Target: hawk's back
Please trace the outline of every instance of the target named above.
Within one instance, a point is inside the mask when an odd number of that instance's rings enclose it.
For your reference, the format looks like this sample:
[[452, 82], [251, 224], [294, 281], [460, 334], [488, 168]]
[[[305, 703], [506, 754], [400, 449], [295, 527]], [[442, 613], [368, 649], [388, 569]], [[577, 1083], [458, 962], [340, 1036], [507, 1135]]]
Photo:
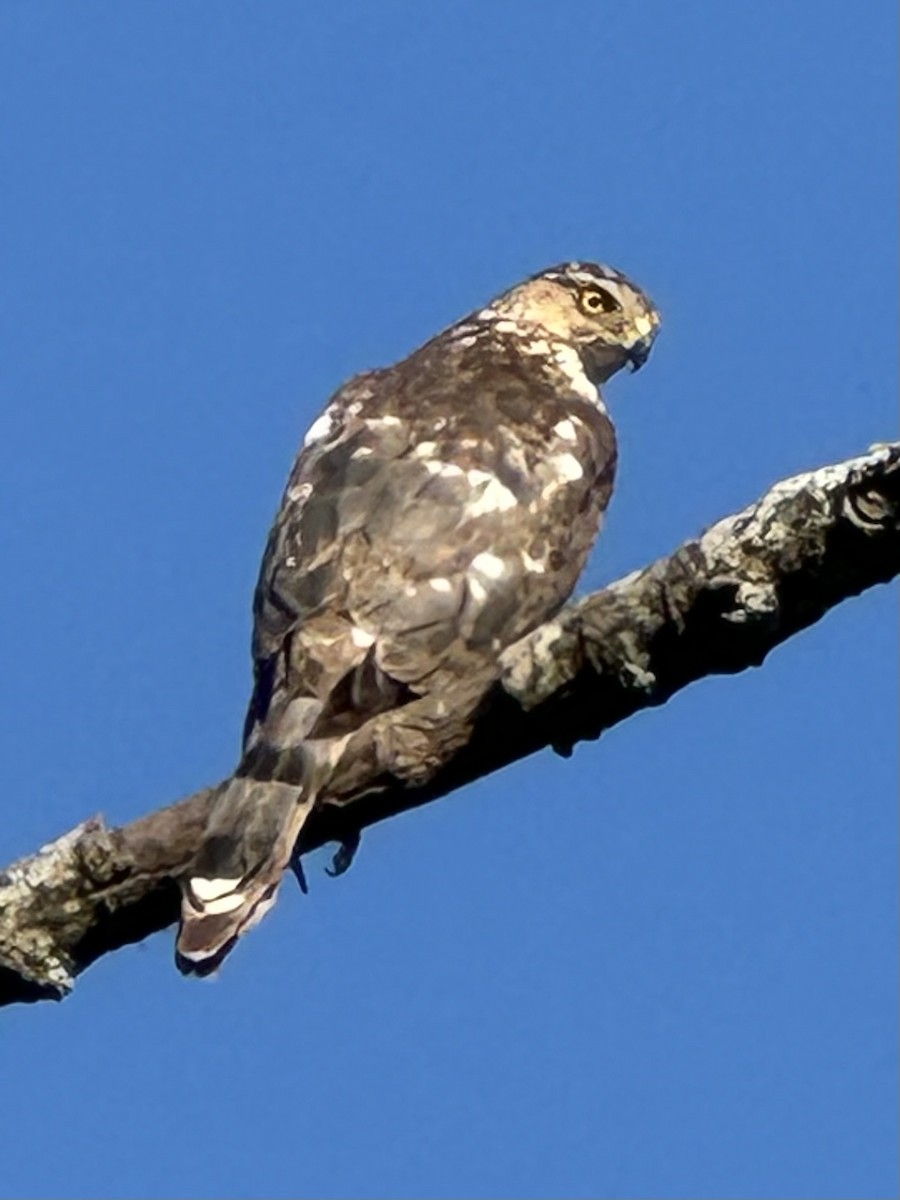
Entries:
[[428, 691], [490, 658], [550, 616], [567, 599], [584, 564], [612, 489], [616, 460], [615, 431], [596, 390], [582, 378], [579, 392], [546, 338], [495, 319], [472, 320], [452, 328], [392, 368], [357, 377], [334, 396], [297, 457], [267, 548], [256, 596], [254, 652], [259, 684], [252, 704], [248, 746], [267, 721], [277, 742], [347, 731], [376, 713]]

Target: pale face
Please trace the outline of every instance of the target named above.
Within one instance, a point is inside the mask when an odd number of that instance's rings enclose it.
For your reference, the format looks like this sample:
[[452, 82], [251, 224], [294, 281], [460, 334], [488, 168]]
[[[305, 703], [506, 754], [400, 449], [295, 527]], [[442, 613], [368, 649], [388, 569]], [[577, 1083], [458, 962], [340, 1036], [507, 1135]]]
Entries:
[[524, 324], [537, 326], [572, 346], [582, 360], [586, 374], [594, 383], [601, 383], [628, 363], [636, 370], [647, 358], [660, 324], [659, 312], [646, 294], [617, 270], [593, 264], [569, 263], [545, 271], [498, 297], [490, 306], [494, 311]]

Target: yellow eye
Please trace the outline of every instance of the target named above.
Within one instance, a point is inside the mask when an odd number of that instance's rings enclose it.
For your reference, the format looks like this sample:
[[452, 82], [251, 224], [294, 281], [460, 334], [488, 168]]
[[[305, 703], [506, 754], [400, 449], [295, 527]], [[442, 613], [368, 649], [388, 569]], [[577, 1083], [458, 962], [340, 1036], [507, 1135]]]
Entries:
[[597, 287], [589, 287], [582, 291], [579, 298], [582, 309], [587, 313], [610, 312], [620, 311], [622, 306], [616, 298], [607, 290]]

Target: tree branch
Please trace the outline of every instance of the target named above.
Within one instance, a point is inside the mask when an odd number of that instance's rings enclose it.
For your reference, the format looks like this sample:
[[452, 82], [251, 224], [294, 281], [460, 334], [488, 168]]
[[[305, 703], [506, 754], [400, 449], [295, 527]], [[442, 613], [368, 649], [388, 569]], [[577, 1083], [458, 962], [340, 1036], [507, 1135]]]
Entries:
[[[423, 700], [373, 720], [348, 739], [321, 805], [304, 828], [300, 848], [306, 852], [330, 841], [351, 843], [362, 828], [441, 796], [548, 745], [567, 756], [577, 741], [591, 740], [640, 709], [659, 705], [688, 684], [707, 675], [736, 672], [761, 663], [772, 648], [816, 621], [834, 605], [900, 573], [900, 445], [875, 447], [869, 454], [780, 482], [750, 507], [719, 522], [665, 558], [572, 605], [503, 655], [500, 671], [467, 680], [456, 694]], [[0, 1004], [65, 996], [79, 973], [104, 954], [173, 923], [178, 907], [177, 875], [189, 862], [201, 839], [213, 789], [207, 788], [123, 827], [110, 829], [96, 816], [0, 874]]]

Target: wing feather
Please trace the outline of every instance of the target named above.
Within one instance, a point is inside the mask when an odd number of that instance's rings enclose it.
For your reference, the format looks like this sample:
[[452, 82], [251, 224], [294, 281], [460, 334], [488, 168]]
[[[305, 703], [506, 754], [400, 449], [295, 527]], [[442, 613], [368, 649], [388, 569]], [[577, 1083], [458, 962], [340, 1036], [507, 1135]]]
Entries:
[[261, 737], [284, 746], [304, 737], [332, 736], [472, 669], [550, 616], [569, 596], [593, 541], [612, 486], [616, 442], [607, 416], [577, 396], [562, 393], [551, 375], [519, 368], [516, 352], [495, 335], [492, 344], [428, 346], [392, 369], [356, 377], [332, 398], [296, 460], [267, 545], [255, 598], [255, 690], [246, 726], [248, 751]]

